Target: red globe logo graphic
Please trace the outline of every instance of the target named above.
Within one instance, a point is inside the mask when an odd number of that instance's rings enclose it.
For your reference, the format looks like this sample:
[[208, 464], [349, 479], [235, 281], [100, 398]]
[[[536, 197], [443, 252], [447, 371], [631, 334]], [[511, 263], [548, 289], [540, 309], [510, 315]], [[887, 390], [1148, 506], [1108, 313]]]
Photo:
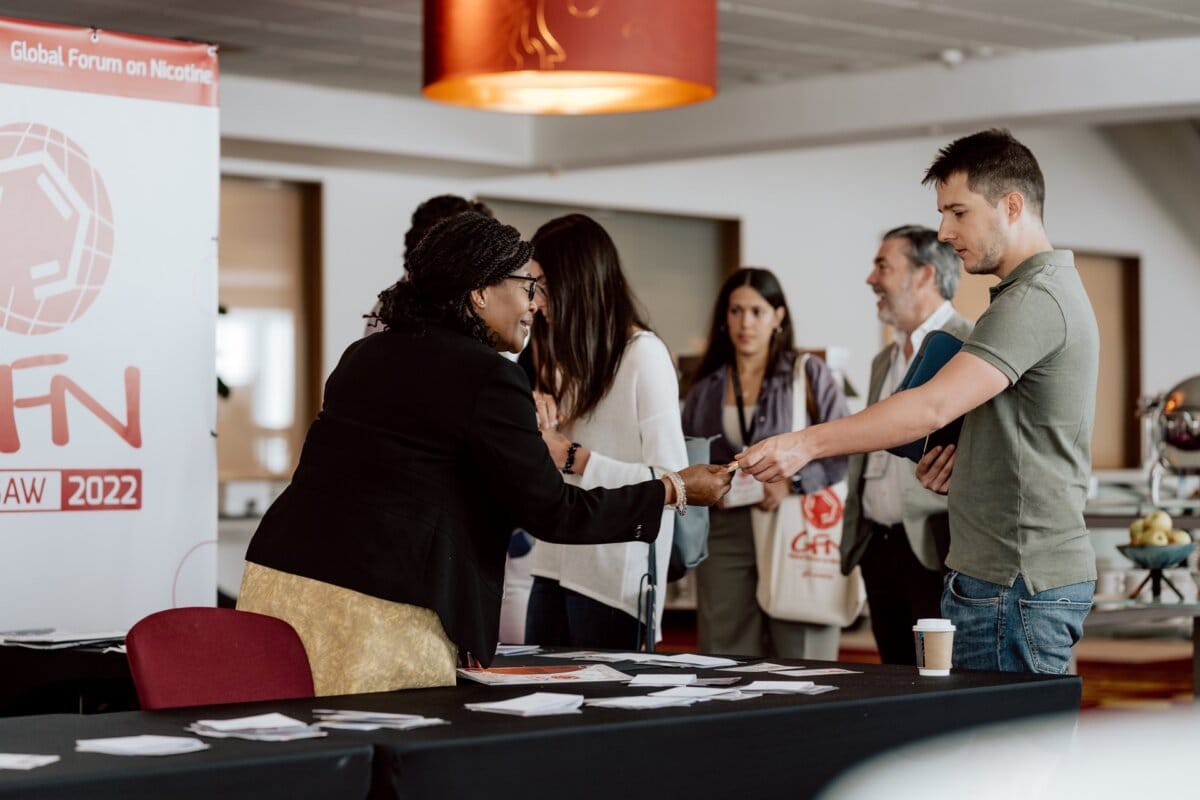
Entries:
[[113, 248], [112, 212], [105, 185], [84, 151], [63, 133], [41, 124], [19, 123], [0, 126], [0, 329], [23, 335], [47, 334], [64, 328], [84, 314], [98, 296], [109, 271]]

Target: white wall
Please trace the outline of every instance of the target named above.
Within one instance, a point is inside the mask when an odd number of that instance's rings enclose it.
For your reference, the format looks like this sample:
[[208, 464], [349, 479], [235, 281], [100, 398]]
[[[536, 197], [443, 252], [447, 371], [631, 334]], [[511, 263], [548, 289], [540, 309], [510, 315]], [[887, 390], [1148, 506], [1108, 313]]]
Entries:
[[[444, 179], [229, 160], [222, 164], [227, 173], [322, 181], [324, 185], [324, 363], [327, 371], [361, 328], [361, 316], [378, 292], [398, 275], [403, 235], [411, 209], [424, 198], [442, 191], [742, 219], [742, 263], [773, 268], [782, 276], [796, 319], [799, 342], [808, 345], [840, 344], [851, 348], [850, 378], [864, 387], [870, 358], [881, 342], [870, 293], [863, 283], [881, 232], [895, 225], [912, 222], [937, 226], [933, 193], [919, 184], [923, 171], [947, 136], [528, 176], [483, 179]], [[1085, 126], [1015, 130], [1038, 156], [1047, 178], [1047, 226], [1057, 246], [1138, 256], [1143, 266], [1143, 389], [1160, 390], [1200, 370], [1200, 352], [1189, 346], [1190, 322], [1200, 297], [1200, 253], [1166, 215], [1156, 199], [1098, 132]]]

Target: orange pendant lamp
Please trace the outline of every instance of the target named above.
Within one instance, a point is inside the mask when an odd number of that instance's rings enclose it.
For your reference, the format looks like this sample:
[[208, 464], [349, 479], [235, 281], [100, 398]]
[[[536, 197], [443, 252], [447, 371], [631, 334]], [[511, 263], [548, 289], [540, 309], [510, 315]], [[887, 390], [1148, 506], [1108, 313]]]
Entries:
[[642, 111], [684, 105], [709, 99], [716, 94], [717, 50], [717, 0], [424, 0], [424, 96], [451, 104], [505, 112], [547, 114], [586, 114]]

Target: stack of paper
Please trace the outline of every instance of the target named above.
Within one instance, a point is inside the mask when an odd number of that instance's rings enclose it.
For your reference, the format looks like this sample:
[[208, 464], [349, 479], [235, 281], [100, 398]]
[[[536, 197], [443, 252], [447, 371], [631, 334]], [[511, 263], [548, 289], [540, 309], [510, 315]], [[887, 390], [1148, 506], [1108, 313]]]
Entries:
[[795, 668], [784, 665], [768, 662], [761, 662], [752, 664], [721, 668], [721, 671], [750, 673], [763, 672], [775, 672], [789, 670]]
[[495, 653], [498, 656], [514, 656], [535, 654], [540, 651], [539, 645], [524, 645], [498, 644]]
[[628, 685], [632, 687], [644, 687], [649, 686], [656, 687], [667, 686], [665, 687], [686, 686], [697, 681], [697, 675], [693, 673], [675, 673], [671, 674], [637, 674]]
[[739, 663], [734, 659], [685, 653], [676, 655], [666, 656], [655, 654], [655, 660], [649, 663], [663, 664], [669, 666], [686, 666], [702, 668], [716, 668], [734, 666]]
[[84, 646], [97, 646], [123, 643], [126, 635], [125, 631], [114, 631], [83, 633], [47, 628], [0, 632], [0, 645], [11, 645], [34, 649], [60, 649]]
[[810, 681], [785, 681], [761, 680], [752, 682], [744, 688], [744, 691], [771, 694], [798, 694], [813, 695], [835, 690], [838, 688], [831, 685], [816, 685]]
[[76, 752], [95, 753], [128, 756], [160, 756], [190, 753], [208, 749], [209, 745], [195, 738], [151, 735], [80, 740], [76, 740]]
[[638, 696], [589, 699], [585, 701], [586, 706], [594, 707], [633, 710], [642, 710], [672, 707], [689, 706], [698, 701], [694, 698], [678, 697], [650, 696]]
[[862, 674], [861, 671], [857, 671], [840, 668], [798, 668], [796, 669], [789, 669], [775, 673], [778, 676], [796, 677], [807, 678], [805, 677], [836, 675], [853, 674]]
[[855, 671], [837, 667], [819, 668], [795, 667], [768, 662], [761, 662], [754, 664], [724, 668], [720, 671], [744, 673], [769, 672], [790, 677], [801, 677], [848, 674], [861, 674], [861, 671]]
[[583, 695], [539, 692], [503, 701], [464, 704], [470, 710], [529, 717], [579, 713], [584, 699]]
[[370, 731], [383, 728], [402, 731], [425, 727], [448, 724], [446, 720], [438, 718], [429, 718], [419, 715], [349, 710], [314, 709], [312, 714], [320, 720], [314, 724], [319, 727], [328, 729]]
[[218, 720], [200, 720], [188, 726], [187, 730], [200, 735], [213, 738], [237, 738], [255, 741], [290, 741], [299, 739], [323, 737], [327, 735], [326, 731], [276, 712], [241, 718]]
[[521, 666], [503, 666], [487, 668], [461, 668], [457, 670], [459, 675], [471, 680], [489, 685], [555, 684], [601, 682], [626, 682], [630, 680], [630, 676], [603, 664], [583, 665]]
[[631, 662], [649, 666], [711, 668], [733, 666], [739, 663], [733, 659], [692, 654], [680, 654], [670, 655], [654, 653], [624, 652], [573, 651], [564, 653], [540, 653], [539, 656], [545, 657], [604, 662]]
[[761, 695], [734, 688], [715, 688], [691, 686], [682, 686], [651, 693], [650, 696], [672, 698], [689, 698], [696, 702], [705, 702], [711, 700], [728, 700], [732, 701], [755, 698]]
[[728, 686], [740, 682], [741, 677], [714, 677], [698, 678], [689, 685], [696, 686]]
[[60, 756], [54, 755], [0, 753], [0, 769], [28, 770], [54, 763], [60, 760]]

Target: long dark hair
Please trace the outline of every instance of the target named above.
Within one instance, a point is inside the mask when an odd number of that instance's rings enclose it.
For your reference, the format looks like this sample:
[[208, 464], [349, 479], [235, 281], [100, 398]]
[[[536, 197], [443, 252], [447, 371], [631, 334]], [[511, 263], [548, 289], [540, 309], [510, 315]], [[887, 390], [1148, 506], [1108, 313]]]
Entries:
[[387, 328], [431, 322], [442, 323], [489, 345], [494, 344], [494, 337], [487, 325], [475, 312], [469, 301], [470, 291], [499, 283], [529, 261], [532, 248], [514, 228], [477, 212], [464, 212], [438, 222], [406, 256], [406, 276], [379, 295], [381, 303], [379, 318]]
[[624, 277], [616, 247], [607, 232], [597, 222], [584, 214], [571, 214], [548, 221], [532, 236], [533, 256], [545, 274], [552, 325], [540, 314], [535, 318], [530, 345], [534, 350], [539, 388], [556, 396], [572, 419], [588, 417], [611, 387], [633, 328], [650, 330]]
[[714, 304], [707, 349], [692, 379], [693, 383], [710, 374], [735, 363], [735, 352], [727, 327], [727, 316], [732, 292], [743, 286], [754, 289], [775, 309], [783, 308], [786, 312], [778, 330], [772, 337], [769, 347], [767, 365], [768, 370], [778, 365], [781, 358], [795, 350], [792, 316], [779, 281], [769, 269], [747, 268], [738, 269], [724, 282]]

